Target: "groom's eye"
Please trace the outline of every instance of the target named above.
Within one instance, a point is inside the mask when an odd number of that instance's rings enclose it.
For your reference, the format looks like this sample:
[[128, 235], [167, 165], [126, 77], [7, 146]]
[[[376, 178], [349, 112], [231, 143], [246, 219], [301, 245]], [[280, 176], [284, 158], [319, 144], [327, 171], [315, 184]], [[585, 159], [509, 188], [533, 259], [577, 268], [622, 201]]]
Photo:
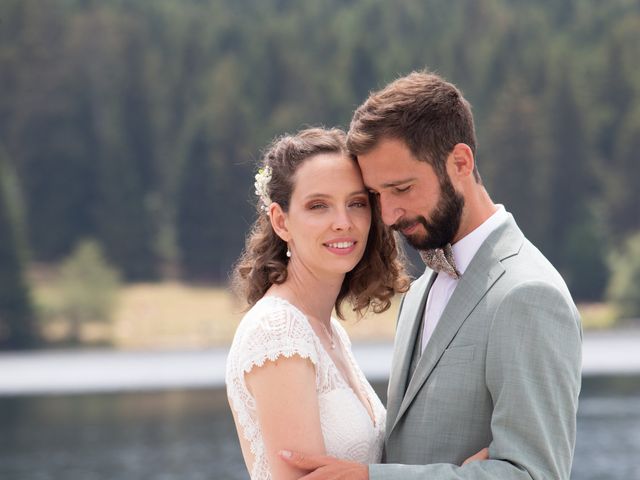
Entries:
[[395, 189], [396, 193], [404, 193], [410, 190], [411, 189], [411, 185], [404, 187], [396, 187]]

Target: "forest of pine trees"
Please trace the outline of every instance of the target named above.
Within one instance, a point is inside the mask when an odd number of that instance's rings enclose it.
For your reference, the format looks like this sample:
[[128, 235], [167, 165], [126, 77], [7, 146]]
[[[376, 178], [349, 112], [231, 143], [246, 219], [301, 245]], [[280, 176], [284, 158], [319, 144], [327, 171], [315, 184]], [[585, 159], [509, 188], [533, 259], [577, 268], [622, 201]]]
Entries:
[[28, 263], [57, 264], [84, 238], [94, 239], [127, 281], [154, 281], [176, 272], [185, 281], [224, 283], [254, 216], [252, 191], [253, 171], [261, 150], [274, 136], [310, 125], [348, 126], [353, 109], [374, 89], [411, 70], [429, 68], [460, 86], [474, 107], [479, 140], [478, 166], [492, 198], [512, 211], [522, 229], [564, 275], [577, 300], [602, 301], [610, 278], [609, 255], [640, 230], [640, 68], [640, 6], [636, 0], [534, 0], [396, 0], [328, 0], [320, 3], [279, 0], [5, 0], [0, 5], [0, 339], [26, 345], [35, 342], [24, 269]]

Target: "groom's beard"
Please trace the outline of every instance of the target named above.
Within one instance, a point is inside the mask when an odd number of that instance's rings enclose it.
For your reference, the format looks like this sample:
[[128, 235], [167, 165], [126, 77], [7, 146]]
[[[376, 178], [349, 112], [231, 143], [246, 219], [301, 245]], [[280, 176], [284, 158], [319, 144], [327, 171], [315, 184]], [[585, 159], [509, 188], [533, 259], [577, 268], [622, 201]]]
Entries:
[[441, 183], [441, 195], [438, 203], [430, 215], [431, 219], [427, 220], [424, 216], [418, 216], [412, 219], [402, 219], [395, 223], [391, 228], [399, 231], [410, 226], [416, 222], [420, 223], [425, 229], [425, 233], [417, 233], [408, 235], [404, 235], [410, 245], [419, 250], [425, 250], [437, 248], [441, 248], [452, 242], [459, 229], [464, 203], [464, 199], [460, 193], [456, 192], [450, 180], [447, 176]]

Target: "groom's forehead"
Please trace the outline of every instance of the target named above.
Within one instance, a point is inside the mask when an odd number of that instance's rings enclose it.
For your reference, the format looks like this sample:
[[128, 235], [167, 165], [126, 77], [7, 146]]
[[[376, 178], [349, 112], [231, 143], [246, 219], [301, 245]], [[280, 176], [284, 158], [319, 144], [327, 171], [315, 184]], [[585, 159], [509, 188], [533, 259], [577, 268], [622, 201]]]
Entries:
[[419, 161], [408, 146], [403, 140], [394, 138], [383, 138], [367, 151], [356, 156], [361, 168], [368, 168], [372, 166], [375, 168], [396, 167], [403, 165], [406, 167], [418, 162]]
[[378, 190], [400, 187], [412, 183], [427, 181], [432, 177], [434, 181], [437, 181], [436, 177], [429, 172], [425, 171], [429, 168], [428, 164], [421, 164], [417, 162], [413, 162], [409, 164], [401, 162], [394, 162], [392, 158], [371, 162], [364, 158], [359, 163], [365, 186], [369, 189]]

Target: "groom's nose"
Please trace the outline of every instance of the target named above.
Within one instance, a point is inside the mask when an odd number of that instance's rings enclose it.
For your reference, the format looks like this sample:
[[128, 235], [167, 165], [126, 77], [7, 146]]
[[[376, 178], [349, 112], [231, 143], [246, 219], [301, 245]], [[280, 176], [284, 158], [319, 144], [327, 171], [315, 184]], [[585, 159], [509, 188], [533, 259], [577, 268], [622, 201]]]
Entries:
[[378, 197], [380, 209], [382, 219], [386, 226], [390, 226], [394, 225], [404, 214], [404, 210], [395, 202], [391, 199], [389, 195], [382, 194]]

